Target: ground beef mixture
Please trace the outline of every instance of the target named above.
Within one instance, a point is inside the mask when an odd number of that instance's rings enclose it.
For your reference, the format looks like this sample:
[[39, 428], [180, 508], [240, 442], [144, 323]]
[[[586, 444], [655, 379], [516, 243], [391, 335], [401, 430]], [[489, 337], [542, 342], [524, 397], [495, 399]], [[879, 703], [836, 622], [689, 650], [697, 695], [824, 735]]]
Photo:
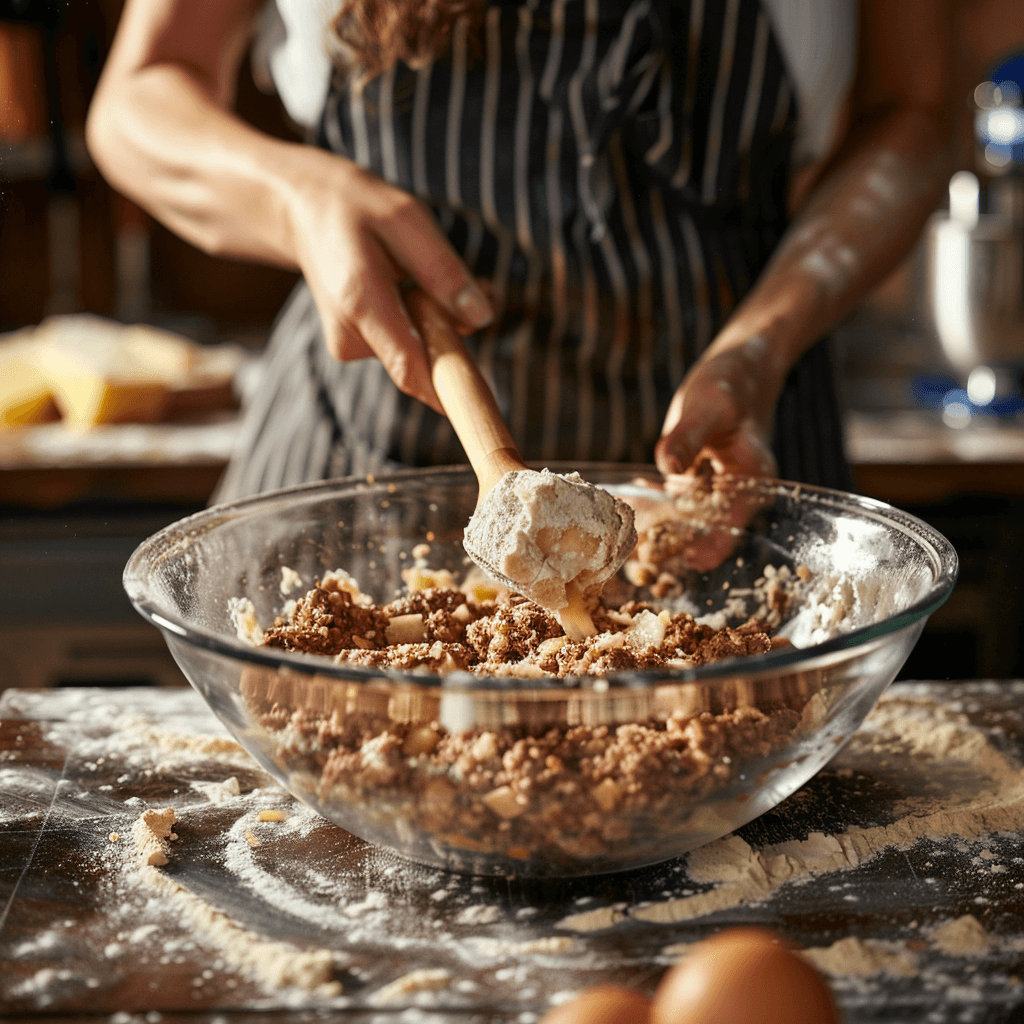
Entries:
[[[265, 646], [324, 655], [351, 665], [447, 675], [510, 676], [564, 679], [566, 685], [532, 693], [490, 691], [491, 703], [474, 698], [471, 720], [453, 723], [450, 708], [472, 690], [472, 683], [432, 685], [349, 681], [250, 668], [241, 682], [248, 708], [273, 739], [275, 759], [287, 767], [292, 788], [323, 809], [345, 807], [352, 831], [413, 856], [459, 869], [532, 874], [568, 874], [606, 870], [671, 856], [690, 837], [710, 795], [746, 785], [744, 772], [788, 745], [822, 714], [819, 677], [800, 673], [767, 684], [724, 678], [712, 687], [666, 680], [634, 691], [591, 679], [626, 670], [674, 669], [767, 652], [773, 647], [765, 621], [753, 620], [734, 628], [716, 628], [637, 600], [594, 610], [598, 635], [579, 642], [569, 641], [555, 616], [517, 594], [456, 585], [450, 576], [419, 569], [410, 592], [385, 605], [374, 604], [342, 571], [326, 575], [255, 640]], [[785, 611], [772, 602], [773, 619]]]
[[349, 578], [339, 572], [318, 580], [312, 590], [295, 603], [294, 609], [262, 634], [261, 645], [330, 656], [353, 665], [444, 673], [464, 670], [480, 676], [603, 676], [617, 671], [695, 667], [726, 658], [764, 653], [773, 647], [764, 622], [752, 620], [736, 628], [717, 628], [697, 622], [689, 613], [670, 614], [646, 603], [632, 600], [614, 609], [598, 607], [592, 616], [599, 634], [580, 641], [568, 640], [556, 616], [514, 592], [480, 601], [459, 588], [433, 588], [411, 592], [388, 604], [377, 606], [355, 590]]

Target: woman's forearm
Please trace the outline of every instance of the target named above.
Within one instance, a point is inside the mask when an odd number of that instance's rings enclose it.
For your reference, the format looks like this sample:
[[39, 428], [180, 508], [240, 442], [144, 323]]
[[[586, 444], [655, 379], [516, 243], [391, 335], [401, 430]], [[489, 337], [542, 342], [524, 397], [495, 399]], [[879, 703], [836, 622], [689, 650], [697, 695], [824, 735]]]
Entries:
[[127, 0], [114, 44], [91, 107], [87, 129], [90, 151], [110, 182], [178, 234], [212, 254], [267, 262], [300, 269], [315, 299], [327, 350], [341, 360], [378, 356], [399, 388], [439, 409], [421, 340], [401, 300], [400, 283], [411, 278], [470, 331], [491, 321], [491, 306], [425, 205], [342, 157], [315, 147], [280, 141], [258, 132], [231, 113], [233, 87], [260, 0]]
[[682, 473], [707, 447], [715, 451], [721, 465], [729, 470], [773, 475], [776, 467], [769, 446], [775, 406], [789, 372], [801, 355], [892, 269], [907, 252], [936, 203], [946, 179], [947, 135], [939, 120], [913, 108], [901, 108], [853, 139], [808, 197], [758, 281], [696, 363], [672, 399], [655, 453], [657, 464], [665, 473]]
[[707, 353], [709, 357], [756, 338], [771, 362], [778, 386], [800, 355], [894, 269], [910, 249], [940, 197], [948, 176], [948, 135], [943, 121], [927, 110], [900, 109], [884, 117], [851, 141], [803, 204], [762, 276], [738, 307]]

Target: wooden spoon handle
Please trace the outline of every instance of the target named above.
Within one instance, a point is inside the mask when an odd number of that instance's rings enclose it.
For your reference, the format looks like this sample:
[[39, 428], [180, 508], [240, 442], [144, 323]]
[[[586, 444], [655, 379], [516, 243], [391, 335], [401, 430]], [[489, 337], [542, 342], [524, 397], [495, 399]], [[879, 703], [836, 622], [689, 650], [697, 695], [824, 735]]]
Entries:
[[481, 498], [507, 472], [526, 468], [488, 384], [445, 311], [428, 295], [420, 289], [413, 289], [404, 296], [407, 307], [423, 338], [435, 390], [478, 479]]

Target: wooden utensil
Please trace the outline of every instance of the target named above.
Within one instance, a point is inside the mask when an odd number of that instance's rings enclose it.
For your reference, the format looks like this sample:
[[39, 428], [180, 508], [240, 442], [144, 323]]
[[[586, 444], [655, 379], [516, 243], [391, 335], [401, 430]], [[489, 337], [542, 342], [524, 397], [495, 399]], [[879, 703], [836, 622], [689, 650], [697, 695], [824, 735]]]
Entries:
[[[478, 504], [488, 492], [506, 473], [527, 468], [500, 412], [491, 389], [445, 311], [428, 295], [419, 288], [405, 294], [406, 305], [423, 338], [435, 390], [474, 471], [479, 485]], [[570, 639], [581, 639], [597, 632], [576, 584], [569, 582], [565, 588], [569, 605], [556, 613]], [[491, 566], [486, 569], [517, 592], [521, 586]]]
[[420, 289], [414, 289], [404, 296], [407, 307], [422, 335], [436, 392], [478, 480], [479, 492], [478, 503], [506, 472], [527, 469], [496, 402], [493, 393], [448, 315], [432, 298]]

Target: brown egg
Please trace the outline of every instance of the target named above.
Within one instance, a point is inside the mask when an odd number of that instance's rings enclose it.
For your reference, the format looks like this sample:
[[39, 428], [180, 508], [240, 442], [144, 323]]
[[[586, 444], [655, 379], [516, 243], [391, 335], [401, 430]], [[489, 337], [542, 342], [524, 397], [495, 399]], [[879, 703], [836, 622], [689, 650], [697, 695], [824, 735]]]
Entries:
[[753, 928], [737, 928], [725, 931], [694, 946], [681, 961], [666, 974], [655, 994], [651, 1018], [652, 1024], [839, 1024], [839, 1015], [829, 987], [822, 977], [810, 963], [789, 949], [769, 931]]
[[602, 985], [587, 990], [575, 999], [552, 1010], [543, 1019], [542, 1024], [650, 1024], [651, 1001], [640, 992], [614, 985]]

